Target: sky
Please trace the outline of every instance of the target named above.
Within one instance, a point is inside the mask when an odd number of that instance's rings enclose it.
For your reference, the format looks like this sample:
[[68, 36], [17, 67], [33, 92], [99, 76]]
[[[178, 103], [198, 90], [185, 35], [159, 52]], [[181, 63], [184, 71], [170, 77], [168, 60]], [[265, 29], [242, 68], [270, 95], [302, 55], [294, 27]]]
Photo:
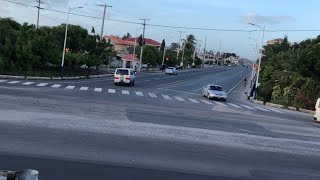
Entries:
[[[107, 9], [106, 17], [109, 19], [141, 23], [141, 18], [148, 18], [146, 29], [146, 37], [154, 39], [160, 42], [165, 39], [167, 45], [179, 41], [179, 31], [183, 31], [182, 38], [185, 38], [189, 34], [193, 34], [200, 43], [201, 48], [204, 48], [205, 37], [207, 36], [207, 42], [206, 49], [216, 52], [220, 50], [223, 52], [233, 52], [243, 57], [251, 59], [256, 59], [262, 43], [262, 31], [247, 32], [251, 30], [259, 30], [260, 28], [247, 24], [252, 23], [266, 27], [266, 30], [302, 30], [300, 29], [320, 30], [318, 7], [320, 7], [320, 0], [309, 0], [307, 1], [297, 0], [193, 0], [70, 0], [70, 7], [76, 7], [83, 6], [83, 9], [73, 9], [72, 12], [74, 13], [97, 17], [102, 17], [104, 8], [98, 5], [107, 4], [113, 7]], [[26, 22], [35, 24], [37, 19], [37, 9], [33, 7], [28, 7], [7, 2], [6, 0], [0, 0], [0, 17], [10, 17], [21, 23]], [[142, 25], [106, 20], [104, 30], [104, 35], [117, 35], [121, 37], [128, 32], [134, 36], [142, 34]], [[310, 32], [294, 32], [290, 31], [272, 32], [265, 32], [264, 44], [268, 40], [288, 36], [290, 42], [298, 42], [308, 38], [313, 38], [320, 34], [320, 31]], [[40, 26], [54, 26], [66, 22], [66, 14], [59, 13], [46, 10], [40, 10]], [[102, 20], [92, 18], [70, 15], [69, 23], [79, 25], [90, 30], [93, 26], [99, 34], [102, 24]], [[68, 0], [41, 0], [45, 3], [41, 7], [63, 11], [67, 11], [69, 5]], [[243, 32], [203, 30], [198, 30], [167, 28], [152, 26], [149, 25], [166, 25], [171, 26], [213, 29], [244, 30]], [[18, 2], [34, 6], [37, 5], [36, 0], [10, 0], [8, 1]]]

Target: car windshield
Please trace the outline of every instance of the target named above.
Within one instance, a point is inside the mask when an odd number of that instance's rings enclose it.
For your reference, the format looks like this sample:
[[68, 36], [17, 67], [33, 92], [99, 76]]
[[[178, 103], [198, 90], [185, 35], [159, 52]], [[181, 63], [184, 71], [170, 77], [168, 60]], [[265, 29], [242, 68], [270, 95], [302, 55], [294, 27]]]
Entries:
[[116, 73], [118, 75], [129, 75], [129, 71], [124, 69], [118, 69]]
[[210, 85], [209, 90], [219, 91], [223, 91], [222, 87], [218, 86], [211, 86]]

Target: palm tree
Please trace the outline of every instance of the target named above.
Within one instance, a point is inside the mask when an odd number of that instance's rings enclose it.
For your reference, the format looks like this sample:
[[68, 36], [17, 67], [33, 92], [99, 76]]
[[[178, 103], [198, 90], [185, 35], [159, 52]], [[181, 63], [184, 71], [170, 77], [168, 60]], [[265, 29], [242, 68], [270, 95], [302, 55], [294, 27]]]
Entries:
[[184, 61], [184, 57], [185, 51], [186, 50], [190, 52], [194, 52], [196, 44], [195, 40], [196, 42], [196, 40], [194, 35], [190, 34], [191, 35], [188, 35], [186, 39], [182, 39], [183, 43], [183, 47], [182, 60], [181, 62], [183, 66]]

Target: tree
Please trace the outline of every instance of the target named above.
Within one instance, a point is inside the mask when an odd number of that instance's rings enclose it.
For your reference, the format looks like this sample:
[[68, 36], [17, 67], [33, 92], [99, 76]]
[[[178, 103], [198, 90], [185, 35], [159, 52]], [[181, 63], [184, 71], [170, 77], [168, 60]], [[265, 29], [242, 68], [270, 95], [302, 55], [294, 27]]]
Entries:
[[141, 34], [138, 39], [138, 43], [140, 47], [141, 46], [145, 45], [144, 39], [143, 38]]
[[123, 35], [122, 39], [124, 39], [122, 40], [128, 39], [132, 37], [130, 33], [128, 31], [127, 34]]

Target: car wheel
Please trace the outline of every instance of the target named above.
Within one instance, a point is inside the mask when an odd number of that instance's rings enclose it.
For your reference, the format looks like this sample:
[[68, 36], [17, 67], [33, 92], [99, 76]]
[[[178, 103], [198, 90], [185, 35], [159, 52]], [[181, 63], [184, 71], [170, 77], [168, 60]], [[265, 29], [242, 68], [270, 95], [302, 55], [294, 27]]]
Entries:
[[133, 81], [132, 84], [133, 87], [135, 85], [135, 81]]
[[207, 97], [210, 101], [210, 96], [208, 92]]
[[115, 86], [118, 86], [118, 83], [115, 83]]

